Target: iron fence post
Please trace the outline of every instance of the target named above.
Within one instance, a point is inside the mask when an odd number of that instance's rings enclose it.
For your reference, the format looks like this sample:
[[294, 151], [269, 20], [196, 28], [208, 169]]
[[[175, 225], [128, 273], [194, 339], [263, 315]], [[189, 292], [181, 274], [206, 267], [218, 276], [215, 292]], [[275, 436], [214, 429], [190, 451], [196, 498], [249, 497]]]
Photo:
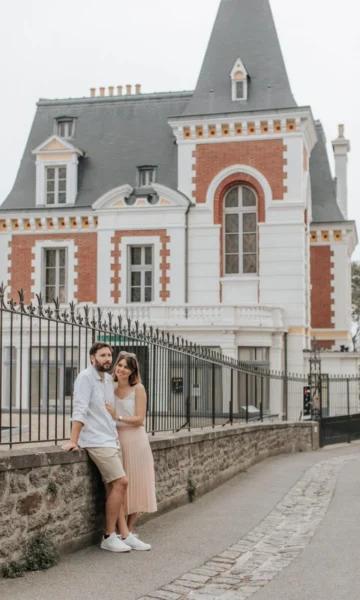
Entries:
[[230, 412], [229, 416], [230, 424], [233, 425], [233, 369], [234, 368], [230, 367], [230, 407]]
[[351, 426], [350, 404], [350, 385], [349, 378], [346, 379], [346, 384], [347, 404], [347, 410], [348, 430], [348, 443], [351, 443], [352, 439]]
[[248, 408], [249, 410], [248, 392], [248, 375], [250, 375], [246, 372], [245, 380], [245, 384], [246, 402], [246, 423], [248, 423], [249, 417], [249, 413]]
[[212, 363], [212, 426], [214, 429], [215, 425], [215, 365], [213, 361]]

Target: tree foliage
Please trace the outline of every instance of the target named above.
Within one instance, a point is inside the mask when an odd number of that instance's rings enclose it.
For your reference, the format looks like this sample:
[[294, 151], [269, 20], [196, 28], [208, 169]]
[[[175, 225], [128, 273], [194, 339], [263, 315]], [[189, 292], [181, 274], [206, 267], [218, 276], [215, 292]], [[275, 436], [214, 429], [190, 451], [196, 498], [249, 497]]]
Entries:
[[354, 329], [352, 339], [354, 347], [354, 350], [358, 350], [360, 347], [360, 262], [353, 262], [351, 266], [352, 284], [352, 318], [354, 325]]

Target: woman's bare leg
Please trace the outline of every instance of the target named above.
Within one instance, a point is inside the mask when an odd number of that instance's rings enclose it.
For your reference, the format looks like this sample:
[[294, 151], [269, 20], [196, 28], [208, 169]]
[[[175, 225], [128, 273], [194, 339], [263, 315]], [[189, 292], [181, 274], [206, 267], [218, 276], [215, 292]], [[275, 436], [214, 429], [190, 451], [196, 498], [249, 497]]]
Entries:
[[125, 515], [124, 504], [122, 503], [120, 507], [117, 523], [118, 530], [120, 533], [123, 539], [125, 539], [129, 534], [129, 529], [127, 525], [127, 521]]
[[133, 513], [127, 516], [127, 526], [129, 531], [132, 532], [133, 532], [134, 527], [138, 517], [138, 513]]

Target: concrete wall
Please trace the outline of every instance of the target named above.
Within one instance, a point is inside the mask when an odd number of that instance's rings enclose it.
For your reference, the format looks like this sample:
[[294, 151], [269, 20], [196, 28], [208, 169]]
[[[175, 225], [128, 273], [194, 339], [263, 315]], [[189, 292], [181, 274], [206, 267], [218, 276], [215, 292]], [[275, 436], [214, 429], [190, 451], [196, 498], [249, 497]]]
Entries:
[[[39, 530], [47, 532], [58, 548], [63, 551], [73, 550], [87, 544], [98, 540], [102, 525], [103, 503], [103, 489], [97, 471], [88, 460], [85, 452], [66, 453], [59, 448], [50, 448], [19, 450], [0, 453], [0, 566], [10, 561], [19, 559], [24, 542]], [[193, 482], [197, 495], [202, 494], [255, 463], [276, 454], [310, 450], [318, 447], [318, 426], [314, 423], [237, 425], [216, 430], [171, 435], [151, 440], [155, 462], [159, 511], [167, 510], [187, 501], [189, 480]]]

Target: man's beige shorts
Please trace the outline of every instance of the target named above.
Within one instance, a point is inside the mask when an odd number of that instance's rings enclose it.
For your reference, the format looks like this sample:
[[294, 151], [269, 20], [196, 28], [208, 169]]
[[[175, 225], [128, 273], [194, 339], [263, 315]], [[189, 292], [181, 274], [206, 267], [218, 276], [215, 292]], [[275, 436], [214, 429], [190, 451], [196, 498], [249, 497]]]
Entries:
[[117, 479], [124, 477], [125, 473], [122, 463], [120, 448], [98, 447], [88, 447], [86, 449], [91, 459], [95, 464], [100, 472], [102, 478], [105, 483], [110, 483]]

